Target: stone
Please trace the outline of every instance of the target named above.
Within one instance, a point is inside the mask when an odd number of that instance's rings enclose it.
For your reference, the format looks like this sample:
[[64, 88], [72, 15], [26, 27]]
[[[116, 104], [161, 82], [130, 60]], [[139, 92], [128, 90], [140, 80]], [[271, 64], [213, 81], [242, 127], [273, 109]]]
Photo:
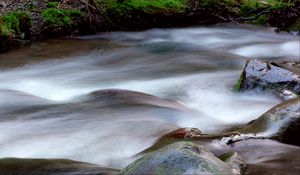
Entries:
[[269, 90], [274, 90], [278, 93], [292, 95], [292, 97], [300, 94], [300, 76], [293, 72], [289, 70], [285, 69], [281, 67], [275, 63], [271, 62], [267, 62], [256, 60], [251, 60], [247, 62], [238, 82], [235, 87], [236, 91], [243, 91], [258, 88], [262, 90], [268, 89]]
[[251, 122], [244, 128], [238, 132], [245, 133], [250, 133], [259, 134], [263, 136], [275, 139], [284, 143], [292, 144], [300, 146], [300, 141], [298, 135], [300, 132], [300, 97], [288, 100], [272, 108], [257, 119]]
[[183, 174], [187, 174], [191, 175], [193, 174], [197, 175], [202, 174], [212, 175], [217, 174], [227, 174], [225, 175], [238, 174], [232, 167], [215, 156], [205, 148], [199, 145], [189, 142], [176, 142], [162, 148], [158, 150], [144, 155], [144, 156], [132, 163], [126, 168], [121, 171], [121, 174], [126, 175], [140, 174], [138, 175], [147, 174], [147, 175], [154, 174], [170, 174], [174, 175]]
[[81, 162], [71, 160], [63, 159], [30, 159], [8, 158], [0, 159], [0, 175], [112, 175], [119, 174], [119, 171], [114, 169], [101, 167], [97, 165]]

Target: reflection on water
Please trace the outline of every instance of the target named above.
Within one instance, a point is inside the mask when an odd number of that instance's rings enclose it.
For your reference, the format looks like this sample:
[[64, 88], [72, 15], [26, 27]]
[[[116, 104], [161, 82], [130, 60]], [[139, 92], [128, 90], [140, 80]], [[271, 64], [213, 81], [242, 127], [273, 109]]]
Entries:
[[[179, 127], [196, 127], [205, 132], [219, 132], [223, 127], [247, 122], [256, 118], [280, 101], [272, 95], [250, 92], [246, 94], [237, 94], [232, 92], [232, 88], [237, 80], [247, 57], [275, 59], [280, 58], [295, 59], [299, 57], [299, 45], [298, 38], [285, 34], [276, 34], [265, 29], [254, 29], [225, 27], [213, 27], [209, 28], [161, 29], [154, 29], [142, 32], [118, 32], [68, 39], [44, 41], [30, 46], [11, 51], [0, 56], [0, 157], [68, 158], [90, 162], [117, 168], [123, 167], [132, 161], [132, 156], [148, 147], [160, 136]], [[127, 91], [114, 95], [109, 92], [101, 95], [93, 101], [86, 100], [92, 92], [104, 89], [121, 89], [141, 92], [157, 96], [155, 97], [144, 94], [132, 94]]]

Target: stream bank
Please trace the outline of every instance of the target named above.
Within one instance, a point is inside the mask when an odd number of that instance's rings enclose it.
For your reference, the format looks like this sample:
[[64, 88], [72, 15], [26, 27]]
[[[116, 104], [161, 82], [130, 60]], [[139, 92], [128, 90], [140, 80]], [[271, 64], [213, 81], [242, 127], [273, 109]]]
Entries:
[[0, 11], [1, 15], [0, 24], [0, 51], [4, 51], [21, 45], [28, 44], [39, 39], [90, 34], [98, 32], [112, 31], [121, 30], [126, 31], [131, 30], [139, 30], [157, 27], [167, 28], [194, 25], [205, 25], [223, 23], [247, 23], [275, 27], [278, 31], [282, 30], [295, 31], [299, 30], [300, 2], [296, 0], [290, 1], [269, 0], [267, 1], [245, 0], [240, 1], [234, 0], [221, 1], [217, 0], [156, 0], [151, 2], [143, 0], [49, 0], [30, 0], [26, 1], [20, 0], [13, 0], [11, 1], [2, 1]]

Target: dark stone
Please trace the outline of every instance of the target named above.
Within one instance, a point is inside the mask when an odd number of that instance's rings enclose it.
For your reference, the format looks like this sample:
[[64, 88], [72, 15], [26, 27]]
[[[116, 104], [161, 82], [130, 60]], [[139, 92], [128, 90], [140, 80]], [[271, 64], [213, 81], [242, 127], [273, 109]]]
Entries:
[[211, 152], [217, 155], [222, 154], [219, 158], [227, 162], [224, 158], [227, 155], [231, 154], [225, 152], [237, 152], [240, 156], [246, 160], [247, 164], [246, 168], [240, 174], [247, 175], [287, 175], [299, 175], [300, 169], [300, 147], [281, 143], [273, 140], [267, 139], [249, 139], [237, 142], [233, 145], [219, 146], [209, 146]]
[[0, 175], [108, 175], [119, 174], [118, 170], [108, 168], [104, 168], [97, 165], [87, 163], [64, 159], [26, 159], [8, 158], [0, 159]]
[[245, 128], [240, 130], [241, 133], [256, 133], [254, 134], [263, 133], [267, 137], [275, 139], [284, 143], [292, 144], [300, 146], [299, 134], [300, 128], [300, 97], [299, 97], [286, 101], [272, 108], [261, 116], [256, 120], [249, 123]]

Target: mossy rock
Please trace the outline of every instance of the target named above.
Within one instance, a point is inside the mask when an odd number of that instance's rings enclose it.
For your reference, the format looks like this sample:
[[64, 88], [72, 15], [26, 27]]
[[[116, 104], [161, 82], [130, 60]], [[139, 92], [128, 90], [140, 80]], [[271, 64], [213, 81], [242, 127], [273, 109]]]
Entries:
[[0, 159], [0, 175], [106, 175], [119, 174], [118, 170], [108, 168], [104, 168], [99, 166], [87, 163], [70, 160], [64, 159], [28, 159], [8, 158]]
[[[41, 14], [41, 17], [43, 22], [43, 26], [41, 27], [41, 31], [44, 36], [49, 37], [57, 36], [72, 35], [75, 31], [75, 33], [81, 31], [83, 27], [83, 24], [86, 23], [86, 14], [83, 12], [79, 10], [75, 9], [71, 9], [51, 8], [47, 8], [49, 9], [45, 9]], [[85, 28], [89, 28], [89, 26], [85, 26]]]
[[25, 12], [13, 11], [6, 14], [7, 15], [0, 16], [0, 38], [3, 39], [7, 39], [11, 37], [23, 39], [27, 38], [27, 40], [30, 36], [31, 20], [31, 19], [28, 12]]
[[193, 143], [189, 142], [175, 142], [160, 149], [156, 151], [146, 154], [142, 157], [131, 164], [120, 172], [124, 175], [143, 174], [151, 175], [149, 174], [170, 174], [174, 175], [185, 174], [225, 174], [229, 175], [232, 174], [236, 174], [236, 171], [230, 166], [213, 155], [213, 154], [203, 147]]

